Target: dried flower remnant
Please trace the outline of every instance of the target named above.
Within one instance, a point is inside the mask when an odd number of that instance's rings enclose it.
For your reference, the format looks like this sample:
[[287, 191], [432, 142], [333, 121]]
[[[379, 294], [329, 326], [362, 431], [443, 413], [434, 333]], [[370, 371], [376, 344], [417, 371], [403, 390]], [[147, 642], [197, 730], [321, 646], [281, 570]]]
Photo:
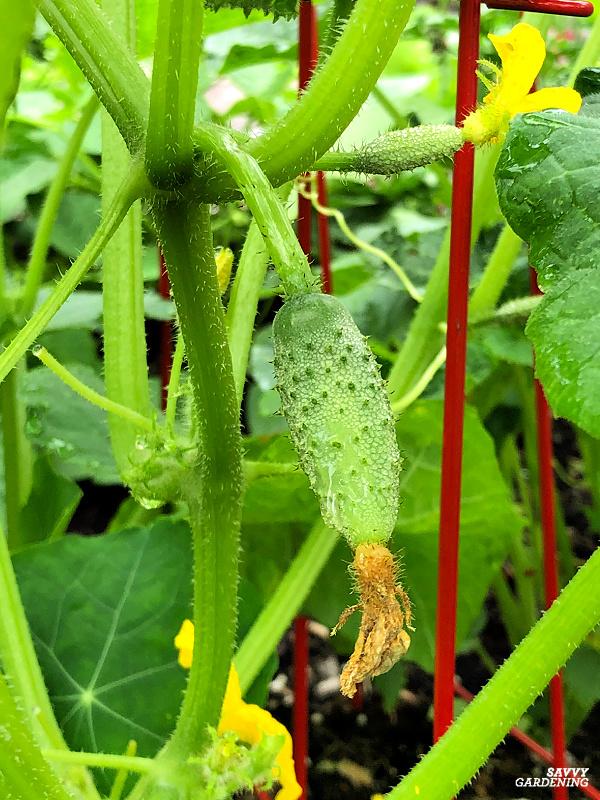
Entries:
[[358, 610], [362, 612], [361, 624], [353, 653], [343, 669], [341, 677], [341, 692], [348, 697], [354, 696], [358, 684], [366, 678], [386, 673], [408, 650], [410, 645], [410, 636], [405, 629], [414, 630], [411, 626], [412, 616], [410, 600], [398, 580], [398, 568], [393, 556], [385, 546], [371, 543], [359, 545], [356, 549], [352, 569], [360, 596], [360, 602], [342, 612], [340, 618], [331, 635], [335, 634], [354, 612]]

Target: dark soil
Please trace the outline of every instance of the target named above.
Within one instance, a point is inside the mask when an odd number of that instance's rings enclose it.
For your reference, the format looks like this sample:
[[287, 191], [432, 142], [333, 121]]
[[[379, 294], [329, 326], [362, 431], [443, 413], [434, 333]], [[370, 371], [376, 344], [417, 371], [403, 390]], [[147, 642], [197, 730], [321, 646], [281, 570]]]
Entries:
[[[370, 800], [373, 794], [389, 791], [419, 760], [431, 746], [432, 734], [431, 711], [433, 689], [432, 676], [413, 665], [409, 666], [407, 683], [400, 693], [397, 706], [391, 714], [385, 713], [380, 696], [370, 686], [364, 689], [362, 702], [357, 703], [344, 698], [339, 692], [331, 675], [333, 664], [339, 670], [338, 659], [317, 626], [312, 626], [310, 664], [310, 714], [309, 769], [310, 797], [316, 800]], [[545, 777], [547, 765], [510, 736], [496, 751], [471, 785], [459, 795], [466, 800], [488, 798], [492, 800], [552, 800], [550, 789], [515, 787], [515, 777]], [[574, 765], [589, 767], [592, 780], [600, 778], [600, 703], [570, 743], [569, 751]], [[292, 726], [293, 681], [291, 663], [293, 641], [291, 635], [281, 646], [281, 671], [275, 679], [269, 702], [269, 710], [291, 730]], [[463, 656], [458, 659], [457, 671], [470, 691], [476, 692], [489, 676], [477, 657]], [[585, 797], [579, 790], [570, 789], [570, 799]]]

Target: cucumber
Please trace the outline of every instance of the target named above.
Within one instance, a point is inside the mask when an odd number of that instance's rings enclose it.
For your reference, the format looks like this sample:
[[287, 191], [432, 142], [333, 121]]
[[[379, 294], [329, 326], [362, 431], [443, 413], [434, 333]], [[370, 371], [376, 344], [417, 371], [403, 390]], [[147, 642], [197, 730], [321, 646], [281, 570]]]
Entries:
[[444, 158], [451, 158], [464, 143], [463, 134], [459, 128], [449, 125], [424, 125], [387, 132], [363, 146], [355, 155], [355, 171], [370, 174], [393, 175], [405, 170], [412, 170]]
[[392, 412], [376, 360], [348, 311], [336, 297], [312, 293], [294, 296], [287, 300], [276, 316], [273, 327], [275, 359], [274, 363], [283, 410], [301, 464], [319, 501], [324, 522], [345, 536], [352, 548], [364, 543], [385, 543], [390, 537], [396, 521], [399, 504], [399, 475], [401, 460], [395, 435]]

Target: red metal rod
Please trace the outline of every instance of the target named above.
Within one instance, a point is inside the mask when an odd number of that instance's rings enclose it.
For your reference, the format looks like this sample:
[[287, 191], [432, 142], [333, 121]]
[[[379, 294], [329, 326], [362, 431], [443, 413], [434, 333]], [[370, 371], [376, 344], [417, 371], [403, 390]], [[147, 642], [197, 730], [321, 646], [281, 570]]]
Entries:
[[[319, 246], [319, 254], [321, 269], [323, 291], [329, 295], [333, 292], [331, 268], [331, 254], [329, 224], [329, 218], [321, 213], [317, 215]], [[327, 190], [325, 176], [323, 172], [319, 171], [316, 175], [317, 183], [317, 194], [320, 206], [327, 206]]]
[[[536, 378], [534, 382], [535, 390], [540, 497], [541, 524], [542, 528], [545, 604], [548, 609], [559, 594], [559, 583], [557, 557], [553, 462], [552, 429], [552, 416], [542, 386]], [[559, 672], [551, 681], [549, 686], [552, 741], [555, 767], [566, 767], [566, 744], [562, 676]], [[568, 800], [568, 790], [564, 787], [553, 788], [553, 800]], [[531, 268], [530, 273], [531, 290], [533, 294], [540, 294], [535, 272]]]
[[305, 616], [298, 616], [294, 623], [294, 693], [293, 716], [293, 754], [297, 780], [302, 789], [302, 799], [306, 800], [308, 796], [308, 718], [309, 714], [308, 703], [308, 667], [309, 653], [308, 620]]
[[[468, 288], [469, 273], [474, 163], [474, 152], [471, 145], [465, 145], [455, 156], [453, 178], [447, 331], [446, 339], [447, 353], [444, 404], [444, 425], [442, 459], [435, 660], [434, 683], [434, 741], [438, 740], [451, 724], [453, 716], [458, 559], [463, 438]], [[475, 108], [477, 97], [476, 67], [479, 50], [480, 0], [462, 0], [460, 5], [456, 113], [456, 121], [459, 125], [466, 115]]]
[[570, 16], [577, 17], [587, 17], [591, 16], [594, 10], [593, 4], [584, 0], [485, 0], [485, 4], [489, 9], [509, 10], [525, 12], [532, 12]]
[[[315, 13], [311, 0], [301, 0], [299, 7], [299, 92], [303, 91], [309, 82], [317, 60], [317, 50], [318, 46], [316, 35]], [[309, 257], [311, 249], [311, 230], [312, 208], [310, 199], [299, 195], [298, 202], [297, 236], [301, 247], [304, 253]]]
[[[161, 324], [159, 350], [159, 359], [161, 386], [161, 406], [163, 410], [166, 408], [167, 396], [167, 390], [170, 378], [172, 360], [173, 344], [173, 326], [171, 321], [166, 321]], [[159, 248], [159, 270], [158, 291], [161, 296], [168, 299], [170, 298], [170, 283], [167, 268], [162, 250]]]
[[[553, 766], [555, 765], [553, 753], [545, 748], [517, 727], [512, 727], [509, 732], [511, 736], [520, 742], [545, 762]], [[475, 696], [470, 692], [456, 678], [455, 685], [455, 691], [456, 695], [469, 702], [473, 700]], [[580, 785], [577, 789], [593, 800], [600, 800], [600, 792], [591, 785], [586, 786]]]

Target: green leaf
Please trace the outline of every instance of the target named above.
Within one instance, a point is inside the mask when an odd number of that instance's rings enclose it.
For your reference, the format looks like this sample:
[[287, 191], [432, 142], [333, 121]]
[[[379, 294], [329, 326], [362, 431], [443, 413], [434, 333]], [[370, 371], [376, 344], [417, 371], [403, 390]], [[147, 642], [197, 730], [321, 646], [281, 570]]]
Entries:
[[[243, 514], [243, 523], [249, 525], [277, 524], [291, 522], [311, 524], [318, 516], [318, 504], [304, 473], [299, 466], [295, 471], [271, 477], [263, 477], [253, 481], [247, 488], [244, 499]], [[298, 457], [287, 436], [277, 436], [267, 440], [245, 440], [246, 455], [249, 459], [270, 462], [284, 463], [297, 465]]]
[[161, 747], [173, 726], [187, 675], [177, 664], [173, 639], [190, 610], [191, 590], [191, 545], [187, 524], [161, 519], [152, 528], [133, 530], [104, 537], [68, 536], [58, 542], [31, 548], [14, 557], [18, 582], [49, 692], [65, 736], [72, 749], [122, 753], [130, 739], [136, 739], [140, 755], [153, 755]]
[[100, 197], [80, 190], [68, 190], [63, 197], [59, 209], [57, 218], [52, 230], [50, 243], [56, 250], [69, 258], [74, 259], [78, 256], [92, 236], [98, 226], [100, 218]]
[[600, 93], [600, 69], [595, 67], [587, 67], [580, 71], [575, 81], [574, 86], [575, 90], [579, 92], [584, 97]]
[[[407, 658], [432, 671], [434, 650], [439, 512], [443, 408], [442, 401], [432, 400], [415, 404], [403, 414], [397, 425], [397, 435], [405, 459], [401, 476], [401, 506], [390, 549], [400, 556], [402, 581], [413, 603], [415, 632], [411, 634], [412, 643]], [[511, 535], [522, 525], [496, 462], [493, 442], [481, 424], [474, 409], [467, 407], [465, 423], [465, 447], [463, 463], [463, 492], [461, 506], [461, 532], [457, 638], [458, 647], [466, 639], [479, 617], [486, 594], [506, 555]], [[352, 558], [346, 545], [339, 544], [308, 600], [307, 611], [329, 626], [333, 625], [342, 609], [352, 603], [351, 582], [346, 573], [346, 565]], [[336, 636], [338, 646], [347, 651], [352, 647], [358, 625], [358, 614]]]
[[294, 18], [297, 14], [297, 4], [296, 0], [207, 0], [206, 7], [211, 10], [218, 11], [224, 8], [241, 8], [247, 16], [254, 10], [262, 11], [265, 14], [273, 14], [274, 18], [283, 17], [287, 19]]
[[20, 543], [29, 544], [59, 537], [64, 533], [78, 505], [83, 493], [76, 483], [54, 471], [47, 458], [41, 457], [34, 464], [32, 489], [26, 504], [19, 513]]
[[[186, 672], [178, 666], [173, 638], [191, 611], [192, 552], [189, 528], [185, 521], [161, 518], [150, 527], [133, 529], [99, 537], [68, 536], [58, 542], [31, 547], [14, 556], [14, 567], [46, 683], [60, 724], [71, 749], [115, 753], [123, 752], [130, 738], [137, 741], [139, 755], [154, 755], [173, 729], [186, 679]], [[247, 581], [240, 582], [239, 637], [243, 637], [260, 611], [262, 600], [259, 590]], [[276, 657], [270, 660], [248, 694], [254, 700], [263, 697], [276, 665]]]
[[[90, 330], [99, 329], [102, 315], [102, 296], [100, 292], [78, 289], [77, 292], [73, 292], [46, 326], [45, 332], [75, 328], [86, 328]], [[42, 304], [52, 292], [52, 287], [43, 287], [38, 294], [36, 308]]]
[[79, 363], [89, 366], [100, 374], [101, 364], [97, 351], [97, 343], [91, 331], [84, 328], [70, 328], [47, 330], [38, 338], [38, 343], [49, 351], [59, 362], [72, 364]]
[[597, 188], [600, 183], [600, 119], [553, 111], [523, 115], [512, 124], [497, 166], [496, 179], [500, 204], [510, 225], [530, 246], [530, 259], [537, 272], [544, 298], [531, 316], [526, 331], [534, 346], [536, 354], [536, 370], [554, 412], [573, 421], [596, 437], [600, 437], [600, 401], [597, 390], [600, 373], [600, 350], [598, 346], [598, 332], [600, 324], [600, 285], [597, 254], [600, 246], [600, 217], [598, 213]]
[[566, 707], [569, 732], [574, 734], [600, 699], [600, 640], [592, 635], [581, 647], [577, 649], [565, 666], [564, 676], [567, 699]]
[[40, 192], [50, 183], [57, 171], [56, 163], [47, 158], [35, 156], [15, 160], [1, 159], [0, 164], [0, 181], [2, 188], [0, 203], [0, 224], [9, 221], [23, 214], [26, 209], [26, 200], [28, 195]]
[[[100, 484], [120, 483], [119, 477], [110, 446], [106, 412], [92, 405], [75, 393], [45, 367], [38, 367], [28, 372], [24, 377], [22, 389], [22, 398], [27, 408], [26, 432], [31, 442], [42, 452], [49, 456], [55, 468], [67, 477], [77, 480], [88, 478]], [[90, 387], [104, 394], [103, 381], [93, 369], [82, 364], [67, 365], [72, 373]]]

